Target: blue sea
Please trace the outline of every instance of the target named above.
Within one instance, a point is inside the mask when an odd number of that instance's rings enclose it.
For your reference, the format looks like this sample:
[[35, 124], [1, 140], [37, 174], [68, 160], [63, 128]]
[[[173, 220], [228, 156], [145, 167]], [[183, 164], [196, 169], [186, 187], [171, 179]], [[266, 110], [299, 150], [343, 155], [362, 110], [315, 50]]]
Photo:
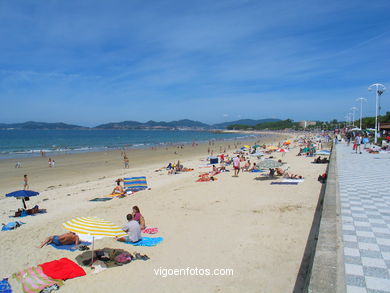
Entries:
[[129, 148], [145, 148], [170, 144], [185, 144], [195, 142], [201, 142], [213, 140], [231, 140], [243, 138], [248, 136], [243, 134], [235, 133], [215, 133], [203, 131], [157, 130], [0, 130], [0, 159], [16, 158], [40, 156], [41, 149], [48, 154], [58, 154], [84, 152], [99, 151], [112, 149]]

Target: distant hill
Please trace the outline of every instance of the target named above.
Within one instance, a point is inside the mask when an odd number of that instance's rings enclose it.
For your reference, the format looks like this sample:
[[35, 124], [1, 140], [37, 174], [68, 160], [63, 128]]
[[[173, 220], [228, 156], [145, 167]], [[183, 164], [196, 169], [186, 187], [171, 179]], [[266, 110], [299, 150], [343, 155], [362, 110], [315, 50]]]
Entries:
[[143, 123], [135, 121], [127, 121], [112, 123], [103, 124], [95, 127], [97, 129], [173, 129], [182, 128], [203, 129], [207, 129], [211, 127], [204, 123], [187, 119], [182, 120], [167, 122], [162, 121], [158, 122], [151, 120], [147, 122]]
[[87, 129], [87, 127], [86, 127], [75, 125], [68, 124], [60, 122], [56, 123], [37, 122], [31, 121], [27, 121], [29, 122], [9, 124], [1, 123], [0, 124], [0, 129], [18, 129], [39, 130], [56, 130], [54, 129], [62, 130], [83, 129]]
[[243, 125], [254, 126], [259, 124], [271, 122], [275, 122], [280, 121], [280, 119], [268, 118], [266, 119], [255, 120], [253, 119], [242, 119], [234, 121], [221, 123], [212, 125], [212, 128], [219, 129], [224, 129], [231, 125]]

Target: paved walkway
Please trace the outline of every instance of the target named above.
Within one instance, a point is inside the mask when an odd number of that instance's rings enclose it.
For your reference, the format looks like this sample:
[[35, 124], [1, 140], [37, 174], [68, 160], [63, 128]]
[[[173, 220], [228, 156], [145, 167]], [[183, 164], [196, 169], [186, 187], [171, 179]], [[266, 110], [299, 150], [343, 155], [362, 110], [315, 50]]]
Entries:
[[337, 172], [341, 204], [345, 270], [345, 280], [347, 288], [347, 293], [363, 292], [374, 293], [390, 292], [390, 154], [369, 154], [365, 151], [361, 154], [357, 154], [352, 151], [352, 145], [337, 144]]

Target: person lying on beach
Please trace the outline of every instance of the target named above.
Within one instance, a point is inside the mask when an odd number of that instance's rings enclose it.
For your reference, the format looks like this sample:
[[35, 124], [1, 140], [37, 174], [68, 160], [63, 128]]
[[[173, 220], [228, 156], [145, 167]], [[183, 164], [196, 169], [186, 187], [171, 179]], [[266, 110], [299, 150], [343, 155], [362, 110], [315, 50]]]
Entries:
[[145, 229], [146, 226], [144, 217], [142, 215], [140, 212], [140, 208], [139, 210], [138, 206], [133, 206], [132, 211], [133, 209], [133, 211], [132, 215], [134, 220], [138, 222], [140, 225], [141, 230]]
[[49, 237], [44, 240], [38, 248], [42, 248], [45, 245], [53, 243], [54, 244], [57, 246], [75, 244], [76, 246], [79, 244], [80, 240], [78, 236], [74, 233], [73, 232], [69, 232], [61, 235], [54, 235]]
[[116, 185], [111, 194], [113, 195], [116, 194], [123, 194], [124, 192], [124, 190], [122, 186], [121, 185], [121, 181], [120, 179], [116, 180], [117, 186]]
[[136, 221], [133, 218], [132, 214], [128, 214], [126, 217], [128, 222], [123, 226], [123, 231], [128, 233], [127, 234], [129, 235], [123, 237], [117, 238], [116, 239], [117, 241], [124, 242], [137, 242], [142, 239], [141, 235], [141, 231], [140, 224]]
[[285, 171], [284, 178], [291, 179], [304, 179], [304, 177], [300, 175], [290, 173], [286, 172]]

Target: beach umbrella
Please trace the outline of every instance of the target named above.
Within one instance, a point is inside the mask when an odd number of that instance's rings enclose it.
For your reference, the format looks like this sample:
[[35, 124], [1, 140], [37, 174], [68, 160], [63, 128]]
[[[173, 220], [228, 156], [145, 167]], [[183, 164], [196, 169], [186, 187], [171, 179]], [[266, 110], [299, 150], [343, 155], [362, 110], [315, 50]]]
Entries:
[[262, 146], [259, 145], [257, 144], [255, 145], [251, 148], [255, 148], [255, 149]]
[[248, 148], [252, 148], [248, 145], [244, 145], [243, 148], [250, 149]]
[[330, 155], [330, 151], [328, 150], [319, 150], [321, 151], [316, 151], [316, 155]]
[[265, 160], [263, 161], [262, 161], [258, 164], [258, 168], [263, 169], [272, 169], [280, 167], [284, 164], [281, 163], [273, 160]]
[[291, 141], [289, 140], [286, 141], [282, 144], [286, 145], [290, 145], [291, 143]]
[[92, 260], [91, 265], [93, 262], [93, 258], [94, 242], [95, 236], [102, 237], [122, 237], [127, 235], [120, 227], [113, 223], [109, 221], [104, 220], [97, 217], [79, 217], [63, 223], [64, 228], [75, 233], [79, 234], [83, 234], [92, 236]]
[[281, 148], [277, 151], [280, 152], [284, 152], [282, 153], [286, 152], [290, 152], [286, 149]]
[[26, 199], [30, 197], [39, 195], [39, 193], [34, 191], [28, 190], [19, 190], [17, 191], [16, 191], [6, 194], [6, 197], [12, 197], [21, 198], [23, 203], [24, 208], [27, 209], [25, 201], [26, 201]]

